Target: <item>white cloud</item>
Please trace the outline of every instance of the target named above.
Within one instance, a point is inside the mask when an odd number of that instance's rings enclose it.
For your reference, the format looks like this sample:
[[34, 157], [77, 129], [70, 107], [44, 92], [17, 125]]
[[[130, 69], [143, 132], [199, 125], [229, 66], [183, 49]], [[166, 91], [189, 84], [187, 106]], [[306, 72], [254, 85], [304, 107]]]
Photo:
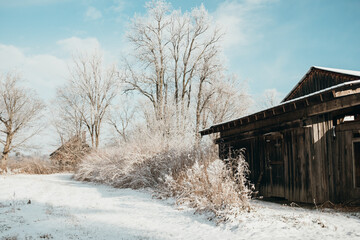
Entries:
[[27, 55], [20, 49], [11, 45], [0, 44], [0, 72], [3, 73], [8, 71], [15, 70], [21, 74], [25, 80], [25, 85], [35, 89], [37, 93], [45, 99], [48, 100], [54, 97], [56, 88], [58, 86], [65, 80], [67, 73], [67, 61], [48, 54]]
[[11, 69], [22, 67], [20, 66], [24, 64], [25, 57], [22, 51], [14, 46], [10, 45], [6, 45], [0, 44], [0, 69], [3, 70], [7, 69], [8, 70], [13, 70]]
[[[57, 41], [58, 47], [52, 50], [58, 55], [43, 53], [33, 54], [28, 54], [22, 49], [16, 46], [10, 45], [0, 44], [0, 74], [5, 74], [6, 72], [14, 70], [21, 75], [24, 82], [22, 82], [23, 85], [35, 90], [40, 97], [48, 104], [55, 98], [57, 87], [61, 86], [66, 82], [68, 75], [68, 66], [71, 67], [72, 61], [71, 55], [78, 53], [87, 53], [97, 51], [103, 53], [105, 63], [112, 63], [116, 58], [113, 52], [105, 52], [96, 38], [87, 38], [83, 39], [74, 37], [73, 37]], [[38, 139], [33, 139], [33, 141], [37, 141], [40, 145], [44, 146], [42, 151], [49, 150], [49, 142], [53, 142], [54, 138], [53, 133], [48, 128], [43, 134], [38, 136]]]
[[83, 39], [76, 37], [66, 38], [57, 42], [59, 49], [53, 49], [57, 55], [44, 53], [32, 54], [28, 54], [22, 49], [12, 45], [0, 44], [0, 73], [5, 73], [12, 70], [15, 70], [23, 76], [26, 85], [36, 90], [39, 95], [45, 99], [49, 100], [55, 97], [56, 89], [59, 86], [63, 84], [68, 76], [68, 66], [71, 66], [72, 60], [72, 55], [93, 53], [93, 52], [97, 51], [103, 54], [105, 63], [110, 64], [114, 63], [118, 57], [112, 52], [103, 50], [99, 42], [96, 38], [87, 38]]
[[85, 18], [88, 20], [96, 20], [102, 18], [102, 13], [97, 9], [95, 7], [89, 6], [85, 14]]
[[97, 38], [84, 38], [72, 37], [70, 38], [69, 38], [57, 41], [57, 43], [61, 48], [66, 57], [68, 57], [72, 55], [84, 55], [91, 54], [95, 52], [102, 54], [104, 58], [104, 63], [107, 65], [111, 64], [116, 63], [119, 59], [118, 53], [115, 51], [109, 51], [104, 49], [101, 45]]
[[255, 13], [259, 10], [269, 2], [275, 2], [272, 0], [253, 0], [239, 1], [233, 0], [235, 1], [225, 1], [220, 4], [213, 14], [214, 17], [219, 27], [225, 32], [224, 40], [224, 49], [232, 49], [249, 44], [255, 38], [260, 37], [258, 36], [262, 35], [255, 30], [267, 20], [264, 16], [259, 16]]
[[111, 10], [115, 11], [116, 12], [122, 12], [124, 10], [125, 6], [125, 1], [123, 0], [113, 0], [114, 5], [111, 6]]
[[234, 2], [226, 2], [221, 4], [220, 4], [219, 8], [215, 11], [214, 15], [217, 23], [221, 30], [225, 32], [224, 43], [225, 47], [231, 47], [236, 44], [242, 44], [246, 41], [246, 36], [244, 32], [245, 28], [243, 26], [245, 22], [242, 15], [241, 11], [242, 6]]
[[76, 37], [72, 37], [70, 38], [69, 38], [57, 41], [57, 44], [65, 51], [69, 54], [83, 53], [86, 52], [92, 52], [96, 51], [101, 50], [101, 47], [99, 41], [95, 38], [84, 38], [84, 39]]
[[[39, 54], [29, 55], [21, 49], [15, 46], [9, 45], [0, 44], [0, 73], [4, 74], [9, 71], [15, 71], [20, 74], [23, 80], [20, 84], [36, 91], [39, 96], [44, 100], [48, 105], [55, 96], [56, 90], [57, 87], [62, 85], [65, 81], [68, 73], [67, 60], [48, 54]], [[52, 143], [57, 136], [53, 136], [55, 132], [49, 129], [49, 115], [45, 115], [41, 122], [45, 128], [43, 132], [31, 139], [31, 143], [36, 143], [35, 145], [40, 149], [35, 149], [45, 152], [50, 151], [53, 147], [48, 143]]]

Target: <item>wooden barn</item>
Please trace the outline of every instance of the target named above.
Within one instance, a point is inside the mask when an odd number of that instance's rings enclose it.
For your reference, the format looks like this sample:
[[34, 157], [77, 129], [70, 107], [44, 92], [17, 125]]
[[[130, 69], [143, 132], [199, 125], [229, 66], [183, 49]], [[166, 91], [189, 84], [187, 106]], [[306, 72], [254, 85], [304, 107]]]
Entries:
[[67, 141], [60, 146], [60, 147], [50, 154], [50, 160], [56, 165], [61, 166], [59, 167], [73, 166], [77, 164], [85, 155], [91, 151], [91, 150], [90, 146], [86, 143], [86, 135], [84, 131], [81, 135], [75, 135], [72, 137]]
[[283, 198], [291, 201], [311, 203], [315, 202], [320, 203], [329, 200], [335, 203], [352, 201], [360, 199], [360, 71], [354, 71], [316, 67], [311, 67], [307, 73], [279, 105], [235, 120], [215, 125], [200, 132], [202, 136], [218, 132], [219, 136], [216, 141], [219, 147], [220, 158], [226, 159], [230, 151], [245, 148], [245, 156], [251, 170], [250, 179], [262, 196]]

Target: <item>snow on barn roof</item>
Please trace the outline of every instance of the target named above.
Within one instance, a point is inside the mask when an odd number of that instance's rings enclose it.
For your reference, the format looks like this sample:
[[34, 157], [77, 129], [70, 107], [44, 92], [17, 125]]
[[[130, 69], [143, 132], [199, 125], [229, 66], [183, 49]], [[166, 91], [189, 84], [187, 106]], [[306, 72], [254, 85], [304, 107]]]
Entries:
[[358, 76], [360, 77], [360, 71], [348, 70], [340, 69], [330, 68], [315, 66], [312, 67], [314, 68], [327, 71], [339, 73], [345, 74], [349, 75]]
[[292, 95], [295, 90], [301, 85], [310, 73], [311, 72], [315, 69], [317, 69], [334, 73], [336, 73], [348, 75], [360, 77], [360, 71], [349, 70], [341, 69], [331, 68], [316, 66], [312, 66], [308, 71], [294, 87], [286, 96], [282, 101], [283, 102], [287, 101], [290, 95]]
[[238, 121], [241, 119], [250, 118], [248, 117], [258, 115], [267, 111], [275, 109], [280, 107], [280, 108], [291, 103], [299, 102], [299, 101], [318, 95], [338, 89], [347, 88], [355, 85], [356, 86], [360, 86], [360, 79], [352, 81], [343, 83], [315, 92], [311, 93], [307, 95], [303, 96], [283, 102], [282, 102], [277, 105], [259, 112], [239, 118], [234, 119], [229, 121], [225, 121], [220, 123], [215, 124], [208, 128], [201, 131], [200, 130], [201, 135], [205, 135], [213, 133], [219, 131], [214, 131], [214, 129], [223, 126], [232, 122]]

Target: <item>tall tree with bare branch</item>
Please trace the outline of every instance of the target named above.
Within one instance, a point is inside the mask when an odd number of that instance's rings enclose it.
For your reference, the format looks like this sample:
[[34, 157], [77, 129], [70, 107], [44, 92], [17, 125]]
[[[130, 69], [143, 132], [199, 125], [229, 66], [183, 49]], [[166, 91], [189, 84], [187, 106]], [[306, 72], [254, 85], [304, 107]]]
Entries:
[[[208, 81], [210, 77], [222, 69], [217, 67], [210, 70], [209, 65], [210, 62], [216, 66], [222, 65], [218, 56], [220, 49], [219, 41], [220, 41], [222, 34], [217, 28], [210, 27], [214, 25], [205, 8], [202, 4], [201, 6], [192, 10], [192, 12], [182, 14], [178, 11], [172, 12], [172, 24], [170, 29], [171, 43], [172, 69], [173, 73], [174, 85], [175, 90], [174, 95], [175, 102], [178, 107], [180, 102], [180, 109], [179, 113], [180, 117], [187, 117], [187, 111], [191, 105], [193, 84], [198, 84], [201, 92], [201, 82]], [[207, 69], [206, 73], [202, 70]]]
[[23, 147], [30, 138], [39, 133], [41, 127], [38, 122], [40, 119], [45, 106], [32, 90], [23, 88], [19, 86], [19, 82], [21, 79], [19, 75], [15, 73], [8, 73], [4, 76], [0, 76], [0, 143], [3, 147], [1, 155], [1, 168], [6, 171], [7, 161], [10, 152], [17, 148]]
[[208, 127], [212, 124], [231, 120], [242, 116], [248, 114], [249, 108], [252, 104], [252, 100], [249, 94], [247, 93], [246, 84], [244, 83], [239, 84], [239, 81], [236, 76], [228, 77], [223, 76], [219, 76], [219, 80], [213, 82], [204, 89], [202, 98], [207, 99], [206, 97], [211, 94], [211, 98], [209, 98], [206, 105], [201, 113], [201, 126], [204, 128]]
[[170, 21], [168, 14], [170, 7], [170, 5], [164, 1], [153, 1], [148, 3], [147, 2], [148, 15], [146, 18], [142, 17], [137, 17], [133, 20], [131, 32], [128, 37], [136, 52], [136, 60], [141, 63], [142, 67], [140, 72], [138, 71], [129, 64], [127, 64], [128, 69], [128, 82], [129, 86], [128, 90], [136, 90], [149, 99], [154, 108], [155, 114], [158, 120], [163, 119], [164, 105], [167, 97], [168, 83], [166, 73], [168, 57], [166, 52], [169, 42], [169, 38], [166, 37], [168, 28]]
[[81, 131], [84, 127], [89, 134], [92, 146], [95, 150], [99, 147], [101, 130], [106, 115], [118, 92], [118, 73], [114, 65], [107, 67], [104, 66], [102, 55], [99, 53], [95, 53], [91, 54], [85, 54], [74, 57], [73, 67], [69, 69], [70, 75], [68, 83], [64, 87], [59, 88], [57, 96], [64, 109], [68, 111], [63, 111], [64, 117], [63, 121], [67, 119], [73, 122], [75, 131]]
[[[148, 99], [153, 105], [156, 119], [165, 121], [163, 126], [171, 125], [165, 122], [175, 114], [168, 108], [176, 108], [175, 115], [178, 129], [184, 130], [189, 121], [199, 117], [193, 115], [192, 107], [198, 104], [194, 95], [201, 95], [203, 82], [217, 79], [210, 76], [216, 73], [215, 69], [211, 69], [206, 65], [221, 65], [219, 56], [221, 33], [214, 25], [212, 20], [203, 5], [188, 12], [183, 13], [179, 10], [172, 10], [170, 4], [163, 0], [158, 0], [147, 3], [147, 13], [143, 16], [138, 16], [134, 18], [129, 36], [130, 42], [134, 48], [134, 62], [141, 65], [127, 63], [127, 70], [126, 81], [128, 85], [128, 91], [135, 90]], [[195, 91], [193, 90], [196, 86], [200, 87]], [[217, 72], [222, 68], [216, 68]], [[204, 72], [205, 67], [209, 70]]]
[[81, 113], [84, 109], [84, 104], [81, 103], [81, 97], [74, 95], [72, 91], [70, 92], [63, 88], [59, 88], [57, 91], [57, 98], [53, 102], [53, 106], [51, 109], [52, 117], [51, 121], [57, 132], [60, 139], [61, 145], [65, 144], [68, 140], [75, 136], [80, 137], [85, 130], [86, 132], [85, 126], [82, 120], [82, 115]]
[[126, 101], [123, 101], [121, 107], [117, 106], [115, 106], [108, 119], [108, 122], [118, 134], [124, 142], [128, 142], [128, 134], [129, 128], [131, 125], [133, 121], [136, 111], [136, 109], [132, 106], [130, 102]]

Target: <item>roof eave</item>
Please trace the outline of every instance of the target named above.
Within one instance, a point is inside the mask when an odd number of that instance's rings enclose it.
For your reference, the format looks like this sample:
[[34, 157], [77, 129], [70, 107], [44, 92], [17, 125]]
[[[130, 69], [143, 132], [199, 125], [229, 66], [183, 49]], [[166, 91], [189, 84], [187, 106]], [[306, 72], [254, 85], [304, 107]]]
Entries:
[[226, 125], [230, 126], [232, 125], [236, 127], [238, 127], [243, 124], [237, 125], [236, 122], [238, 122], [243, 123], [244, 121], [246, 125], [251, 119], [251, 118], [255, 118], [256, 120], [256, 115], [259, 115], [269, 111], [276, 112], [276, 109], [285, 107], [285, 105], [295, 103], [301, 101], [303, 101], [314, 96], [324, 94], [327, 92], [347, 86], [351, 86], [355, 84], [360, 86], [360, 79], [353, 81], [344, 83], [325, 89], [300, 97], [283, 102], [278, 105], [272, 107], [246, 116], [229, 121], [216, 124], [210, 127], [199, 132], [202, 136], [214, 133], [221, 132], [220, 127], [224, 129]]

